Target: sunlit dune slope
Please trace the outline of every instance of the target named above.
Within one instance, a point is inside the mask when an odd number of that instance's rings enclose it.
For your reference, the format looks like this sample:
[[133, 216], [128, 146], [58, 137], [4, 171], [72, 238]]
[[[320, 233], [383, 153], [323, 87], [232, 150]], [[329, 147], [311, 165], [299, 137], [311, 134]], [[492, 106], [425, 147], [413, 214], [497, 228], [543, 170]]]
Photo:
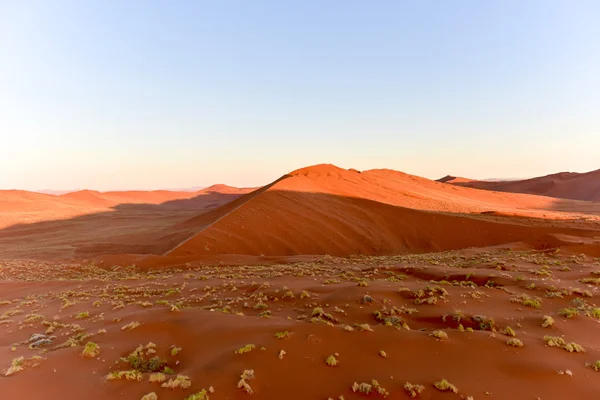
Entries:
[[248, 254], [260, 255], [328, 254], [341, 255], [432, 251], [485, 246], [517, 241], [535, 242], [539, 238], [554, 232], [580, 235], [583, 231], [537, 226], [527, 226], [516, 223], [503, 223], [457, 214], [462, 213], [478, 213], [491, 210], [542, 216], [544, 207], [551, 207], [553, 199], [542, 197], [480, 191], [441, 183], [391, 170], [373, 170], [362, 172], [346, 170], [330, 165], [319, 165], [294, 171], [265, 188], [242, 197], [222, 208], [212, 211], [212, 215], [203, 215], [185, 224], [202, 224], [202, 231], [173, 249], [168, 255]]

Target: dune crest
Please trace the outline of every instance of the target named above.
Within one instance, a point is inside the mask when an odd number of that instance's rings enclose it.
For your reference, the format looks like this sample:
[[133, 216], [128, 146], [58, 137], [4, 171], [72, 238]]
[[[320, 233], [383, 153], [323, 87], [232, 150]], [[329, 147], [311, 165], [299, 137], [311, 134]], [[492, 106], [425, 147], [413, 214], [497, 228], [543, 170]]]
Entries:
[[[532, 245], [540, 247], [549, 234], [558, 232], [575, 236], [587, 234], [583, 230], [526, 225], [516, 221], [494, 221], [484, 215], [491, 210], [525, 216], [560, 215], [543, 208], [551, 205], [553, 199], [525, 195], [485, 192], [443, 184], [393, 170], [350, 171], [331, 165], [318, 165], [293, 171], [267, 186], [220, 208], [186, 222], [188, 227], [197, 226], [201, 231], [166, 254], [176, 256], [235, 254], [277, 256], [305, 254], [329, 254], [343, 256], [354, 254], [365, 254], [369, 255], [432, 251], [488, 246], [525, 240]], [[573, 210], [581, 204], [572, 201]], [[477, 216], [463, 215], [476, 212]]]

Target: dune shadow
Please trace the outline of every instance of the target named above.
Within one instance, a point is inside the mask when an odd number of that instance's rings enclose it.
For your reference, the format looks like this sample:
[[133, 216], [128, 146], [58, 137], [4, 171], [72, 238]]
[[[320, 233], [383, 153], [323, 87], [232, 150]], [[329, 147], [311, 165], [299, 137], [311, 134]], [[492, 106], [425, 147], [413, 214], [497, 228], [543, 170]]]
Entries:
[[181, 222], [218, 208], [237, 199], [244, 195], [215, 192], [208, 192], [186, 199], [170, 200], [159, 204], [139, 203], [130, 203], [118, 204], [107, 209], [66, 218], [46, 220], [38, 222], [13, 224], [0, 230], [0, 258], [56, 259], [87, 257], [107, 253], [124, 253], [159, 254], [168, 250], [173, 245], [194, 234], [194, 227], [181, 228], [177, 226]]
[[567, 212], [577, 214], [587, 215], [592, 216], [600, 216], [600, 202], [588, 201], [577, 201], [575, 204], [573, 200], [565, 199], [555, 198], [549, 207], [543, 209], [550, 211]]

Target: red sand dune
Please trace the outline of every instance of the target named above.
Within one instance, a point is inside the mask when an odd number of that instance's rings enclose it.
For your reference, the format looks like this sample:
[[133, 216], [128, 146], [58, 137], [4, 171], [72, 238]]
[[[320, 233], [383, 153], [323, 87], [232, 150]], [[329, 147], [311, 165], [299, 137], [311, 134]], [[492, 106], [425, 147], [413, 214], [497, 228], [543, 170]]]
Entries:
[[481, 189], [497, 191], [540, 195], [558, 198], [570, 199], [588, 201], [600, 201], [600, 170], [584, 173], [578, 173], [564, 172], [525, 180], [507, 181], [498, 181], [494, 182], [470, 180], [463, 178], [456, 178], [455, 180], [443, 178], [438, 181], [445, 182], [467, 187]]
[[[471, 247], [479, 247], [511, 242], [524, 241], [543, 247], [544, 237], [556, 232], [579, 236], [591, 236], [599, 234], [576, 229], [524, 225], [517, 222], [499, 222], [456, 214], [497, 210], [537, 216], [554, 212], [540, 210], [551, 205], [552, 199], [542, 197], [477, 191], [444, 184], [390, 170], [350, 171], [330, 165], [319, 165], [294, 171], [271, 184], [207, 214], [194, 218], [185, 224], [200, 224], [202, 231], [170, 251], [168, 255], [179, 256], [225, 254], [265, 255], [328, 254], [336, 255], [365, 254], [385, 254], [444, 250]], [[579, 206], [579, 202], [571, 202], [574, 211]]]
[[215, 185], [197, 192], [144, 191], [110, 192], [82, 191], [56, 196], [25, 192], [0, 192], [0, 228], [16, 224], [23, 224], [0, 231], [0, 251], [15, 258], [30, 257], [48, 259], [82, 257], [86, 258], [114, 254], [156, 254], [197, 259], [227, 254], [254, 256], [385, 254], [446, 250], [477, 246], [481, 247], [520, 241], [524, 241], [536, 247], [544, 247], [550, 235], [558, 233], [574, 236], [596, 236], [600, 217], [600, 204], [538, 196], [477, 190], [438, 182], [392, 170], [348, 171], [331, 165], [318, 165], [297, 170], [258, 190], [233, 188], [223, 185]]
[[169, 208], [198, 210], [202, 209], [209, 205], [221, 205], [230, 200], [232, 196], [237, 196], [251, 192], [256, 188], [237, 188], [225, 185], [214, 185], [195, 192], [158, 190], [154, 191], [124, 191], [102, 192], [91, 190], [84, 190], [57, 195], [46, 194], [17, 190], [0, 190], [0, 228], [19, 223], [31, 223], [70, 218], [82, 215], [95, 213], [123, 205], [164, 205], [164, 209], [169, 207], [169, 202], [179, 202]]

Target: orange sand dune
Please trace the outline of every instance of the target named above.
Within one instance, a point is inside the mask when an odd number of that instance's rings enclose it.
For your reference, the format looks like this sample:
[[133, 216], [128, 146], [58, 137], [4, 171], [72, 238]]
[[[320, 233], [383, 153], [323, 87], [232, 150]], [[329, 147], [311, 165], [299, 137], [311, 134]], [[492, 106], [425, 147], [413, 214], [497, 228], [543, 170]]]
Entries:
[[[578, 236], [593, 236], [584, 230], [523, 225], [516, 222], [498, 222], [455, 214], [499, 210], [518, 212], [525, 215], [541, 216], [545, 213], [560, 216], [557, 212], [540, 210], [551, 205], [553, 200], [543, 197], [476, 191], [466, 188], [459, 188], [391, 170], [349, 171], [330, 165], [320, 165], [295, 171], [262, 189], [191, 221], [202, 225], [202, 231], [168, 253], [174, 256], [221, 254], [276, 255], [315, 254], [349, 255], [354, 254], [388, 254], [406, 252], [433, 251], [484, 246], [525, 240], [536, 246], [543, 246], [542, 239], [550, 233], [557, 232]], [[574, 210], [579, 206], [579, 202], [571, 202]], [[436, 213], [421, 211], [435, 209]]]
[[255, 188], [237, 188], [225, 185], [214, 185], [196, 192], [158, 190], [156, 191], [124, 191], [102, 192], [91, 190], [84, 190], [58, 195], [54, 195], [16, 190], [8, 190], [0, 191], [0, 228], [20, 223], [30, 223], [70, 218], [87, 214], [96, 213], [124, 205], [136, 205], [140, 208], [150, 205], [161, 205], [163, 209], [180, 210], [201, 210], [205, 208], [219, 206], [231, 200], [231, 196], [238, 196], [251, 192]]
[[589, 201], [600, 201], [600, 170], [584, 173], [578, 173], [564, 172], [530, 179], [513, 181], [501, 181], [495, 182], [462, 180], [450, 181], [447, 183], [473, 188], [505, 192], [523, 193], [547, 196], [551, 197], [569, 199]]
[[85, 204], [89, 206], [100, 207], [104, 207], [113, 206], [119, 204], [159, 204], [171, 201], [185, 199], [190, 199], [202, 194], [216, 193], [231, 194], [246, 194], [256, 189], [254, 188], [238, 188], [218, 184], [195, 192], [158, 190], [154, 191], [122, 191], [100, 192], [88, 190], [73, 192], [59, 196], [61, 198], [77, 201]]

